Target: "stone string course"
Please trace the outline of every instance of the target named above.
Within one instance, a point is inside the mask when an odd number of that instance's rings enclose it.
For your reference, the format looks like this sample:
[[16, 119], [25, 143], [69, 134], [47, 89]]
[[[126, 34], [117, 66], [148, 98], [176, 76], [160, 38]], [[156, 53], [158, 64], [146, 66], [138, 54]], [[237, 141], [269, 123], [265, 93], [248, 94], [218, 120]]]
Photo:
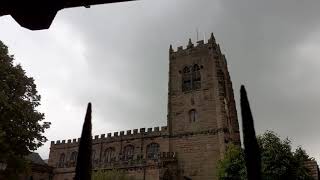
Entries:
[[[134, 177], [138, 180], [163, 180], [167, 179], [174, 180], [192, 179], [193, 180], [213, 180], [217, 179], [215, 168], [217, 163], [223, 156], [228, 143], [240, 144], [239, 128], [231, 80], [228, 70], [226, 58], [222, 53], [219, 44], [217, 44], [212, 33], [211, 36], [207, 41], [201, 40], [194, 45], [190, 40], [185, 47], [179, 46], [175, 51], [170, 44], [169, 53], [169, 69], [167, 126], [148, 128], [144, 128], [122, 131], [92, 136], [92, 147], [94, 156], [92, 164], [95, 170], [102, 169], [106, 170], [117, 169], [122, 169], [129, 175]], [[74, 176], [75, 162], [72, 155], [78, 151], [79, 139], [69, 139], [65, 140], [52, 141], [51, 144], [48, 164], [55, 167], [53, 180], [72, 180]], [[191, 67], [196, 64], [200, 67], [198, 74], [201, 78], [197, 85], [198, 88], [186, 92], [182, 90], [182, 83], [184, 82], [183, 69], [186, 67]], [[149, 157], [151, 146], [157, 144], [157, 153], [152, 155], [153, 159]], [[190, 110], [196, 110], [196, 121], [190, 121]], [[126, 158], [127, 153], [131, 154], [130, 159]], [[126, 147], [131, 147], [132, 151], [127, 151]], [[61, 156], [64, 157], [64, 161], [60, 163]], [[113, 152], [108, 154], [108, 149]]]

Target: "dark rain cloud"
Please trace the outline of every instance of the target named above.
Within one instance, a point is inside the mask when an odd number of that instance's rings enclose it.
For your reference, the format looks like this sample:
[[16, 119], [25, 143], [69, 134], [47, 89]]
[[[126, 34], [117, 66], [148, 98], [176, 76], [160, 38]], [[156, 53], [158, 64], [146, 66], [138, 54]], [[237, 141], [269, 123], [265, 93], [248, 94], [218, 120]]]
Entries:
[[[275, 131], [283, 137], [289, 136], [295, 145], [301, 145], [311, 154], [317, 158], [320, 146], [317, 142], [319, 122], [318, 110], [320, 106], [320, 86], [317, 80], [320, 74], [320, 61], [318, 61], [320, 44], [320, 2], [312, 1], [244, 1], [200, 1], [194, 0], [160, 1], [151, 0], [107, 5], [93, 6], [89, 9], [81, 8], [67, 9], [60, 12], [48, 32], [35, 33], [26, 31], [19, 31], [19, 35], [27, 40], [16, 42], [9, 30], [19, 27], [12, 25], [8, 26], [7, 31], [0, 37], [6, 39], [8, 44], [12, 46], [15, 54], [19, 53], [21, 58], [25, 54], [36, 59], [41, 57], [56, 58], [56, 62], [48, 63], [53, 67], [57, 67], [59, 75], [54, 76], [54, 71], [38, 60], [36, 64], [23, 59], [20, 63], [30, 64], [26, 71], [36, 76], [44, 96], [44, 111], [48, 111], [47, 117], [54, 125], [48, 134], [49, 138], [74, 138], [81, 130], [61, 131], [72, 123], [77, 123], [76, 127], [81, 127], [85, 106], [88, 101], [92, 101], [95, 117], [96, 133], [115, 130], [123, 130], [142, 127], [149, 127], [166, 124], [168, 69], [168, 48], [171, 43], [174, 47], [186, 45], [189, 37], [194, 42], [198, 39], [208, 38], [212, 31], [227, 58], [237, 102], [239, 98], [239, 88], [242, 83], [246, 85], [255, 118], [255, 123], [258, 133], [262, 133], [267, 129]], [[31, 56], [40, 47], [46, 52], [36, 57]], [[59, 111], [69, 112], [73, 115], [64, 117], [66, 113], [60, 114]], [[40, 150], [46, 155], [48, 150], [44, 148]], [[42, 74], [37, 74], [39, 68]], [[67, 117], [71, 122], [65, 122]]]

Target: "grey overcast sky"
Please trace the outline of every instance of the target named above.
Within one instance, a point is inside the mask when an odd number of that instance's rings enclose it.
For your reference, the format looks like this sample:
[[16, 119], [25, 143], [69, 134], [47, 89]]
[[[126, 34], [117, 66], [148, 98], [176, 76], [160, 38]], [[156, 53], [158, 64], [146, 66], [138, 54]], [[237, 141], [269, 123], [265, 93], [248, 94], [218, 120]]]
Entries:
[[320, 85], [319, 81], [320, 73], [320, 1], [278, 0], [261, 1], [192, 0], [148, 0], [142, 1], [93, 6], [88, 9], [82, 7], [62, 10], [57, 15], [49, 30], [30, 31], [20, 27], [10, 16], [0, 17], [0, 39], [9, 47], [10, 53], [15, 55], [16, 63], [21, 63], [28, 75], [34, 77], [39, 92], [42, 96], [42, 104], [39, 109], [45, 113], [46, 121], [52, 122], [51, 128], [45, 132], [49, 142], [37, 150], [43, 158], [48, 158], [50, 141], [57, 140], [76, 138], [80, 135], [87, 102], [93, 102], [93, 134], [99, 134], [143, 127], [150, 127], [166, 125], [168, 70], [168, 50], [170, 43], [175, 47], [187, 44], [189, 38], [196, 42], [196, 28], [199, 32], [199, 39], [208, 38], [212, 31], [227, 58], [239, 113], [239, 91], [241, 83], [246, 85], [255, 120], [255, 126], [258, 134], [272, 129], [283, 138], [288, 137], [293, 141], [293, 146], [302, 145], [310, 155], [320, 160], [320, 145], [318, 141], [320, 136]]

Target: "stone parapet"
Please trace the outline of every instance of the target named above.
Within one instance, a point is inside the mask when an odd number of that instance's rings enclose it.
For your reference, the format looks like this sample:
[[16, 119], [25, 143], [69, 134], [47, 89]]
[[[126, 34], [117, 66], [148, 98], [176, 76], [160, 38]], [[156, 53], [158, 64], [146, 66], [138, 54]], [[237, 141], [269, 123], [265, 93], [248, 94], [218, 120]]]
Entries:
[[219, 44], [217, 44], [213, 35], [213, 33], [212, 33], [210, 38], [206, 42], [203, 40], [197, 41], [197, 43], [195, 46], [191, 41], [191, 39], [189, 39], [189, 41], [186, 47], [185, 48], [182, 46], [178, 46], [176, 50], [173, 49], [171, 44], [169, 51], [171, 59], [173, 59], [180, 56], [187, 56], [194, 52], [198, 50], [201, 51], [205, 50], [204, 49], [212, 50], [217, 53], [215, 54], [222, 55], [221, 50]]
[[[92, 137], [93, 141], [93, 143], [95, 143], [103, 141], [116, 141], [122, 139], [131, 139], [144, 137], [161, 136], [167, 136], [168, 134], [168, 130], [167, 126], [161, 126], [163, 127], [146, 128], [148, 129], [144, 128], [129, 130], [117, 132], [109, 133], [106, 134], [96, 135]], [[53, 146], [76, 145], [80, 142], [80, 138], [76, 138], [78, 139], [59, 140], [55, 141], [51, 141], [51, 147]]]

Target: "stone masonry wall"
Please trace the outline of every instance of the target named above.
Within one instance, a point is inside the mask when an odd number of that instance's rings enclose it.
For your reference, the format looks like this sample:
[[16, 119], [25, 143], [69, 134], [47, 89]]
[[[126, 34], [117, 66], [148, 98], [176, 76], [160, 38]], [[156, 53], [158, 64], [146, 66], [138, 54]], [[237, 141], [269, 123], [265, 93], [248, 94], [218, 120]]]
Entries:
[[[124, 170], [129, 175], [142, 180], [164, 180], [168, 179], [177, 180], [181, 180], [185, 178], [189, 178], [193, 180], [207, 180], [217, 179], [216, 170], [217, 162], [223, 157], [227, 144], [231, 142], [240, 145], [240, 141], [239, 128], [232, 85], [225, 56], [222, 53], [212, 34], [208, 42], [200, 41], [194, 46], [190, 39], [185, 50], [181, 45], [175, 52], [170, 45], [169, 54], [168, 110], [167, 121], [167, 127], [140, 129], [116, 132], [93, 137], [93, 166], [95, 170], [99, 169], [110, 170], [114, 168]], [[49, 165], [55, 167], [54, 172], [54, 180], [71, 180], [74, 175], [74, 168], [75, 162], [72, 161], [72, 153], [78, 150], [78, 139], [51, 142], [49, 161]], [[183, 75], [185, 67], [193, 68], [196, 64], [198, 67], [197, 76], [202, 76], [193, 89], [183, 90], [184, 84]], [[159, 156], [155, 159], [148, 159], [146, 148], [152, 143], [157, 143], [159, 146]], [[132, 160], [126, 160], [123, 153], [124, 148], [129, 145], [134, 145], [134, 155]], [[104, 154], [108, 148], [112, 148], [115, 152], [111, 161], [106, 162]], [[61, 167], [60, 161], [61, 154], [65, 154], [65, 161]]]
[[[145, 129], [146, 128], [137, 129], [125, 131], [116, 132], [107, 134], [107, 137], [103, 134], [99, 136], [94, 136], [93, 141], [93, 165], [94, 169], [113, 169], [116, 165], [120, 168], [125, 168], [128, 170], [128, 174], [135, 174], [139, 177], [141, 176], [139, 172], [143, 170], [143, 176], [154, 177], [152, 176], [157, 176], [159, 180], [159, 173], [156, 166], [152, 166], [152, 163], [148, 163], [148, 167], [144, 168], [138, 167], [142, 164], [139, 160], [146, 160], [146, 151], [148, 144], [155, 143], [159, 144], [159, 152], [169, 152], [169, 141], [167, 127], [165, 126], [160, 128], [158, 127]], [[71, 180], [74, 176], [75, 166], [75, 162], [72, 161], [72, 153], [78, 151], [78, 139], [74, 139], [72, 140], [51, 142], [49, 158], [48, 162], [50, 166], [55, 167], [54, 172], [54, 180]], [[123, 148], [128, 145], [134, 145], [134, 153], [132, 161], [128, 162], [121, 159], [123, 152]], [[109, 148], [114, 148], [114, 159], [110, 162], [105, 162], [104, 151]], [[60, 158], [63, 153], [65, 156], [65, 163], [61, 167]]]
[[[178, 153], [178, 166], [182, 176], [198, 180], [217, 179], [215, 170], [218, 160], [222, 158], [225, 152], [226, 145], [230, 142], [234, 142], [236, 144], [240, 144], [240, 140], [238, 123], [234, 100], [232, 85], [227, 67], [225, 56], [221, 52], [219, 45], [215, 41], [212, 34], [207, 43], [199, 40], [195, 46], [190, 40], [185, 50], [181, 45], [175, 52], [170, 45], [169, 56], [169, 72], [168, 115], [168, 122], [170, 138], [170, 150]], [[195, 73], [195, 66], [200, 67], [201, 87], [193, 88], [195, 84], [193, 84]], [[188, 90], [184, 90], [185, 83], [190, 83], [192, 88]], [[190, 111], [196, 112], [195, 117], [190, 117]], [[192, 73], [191, 83], [187, 79]], [[187, 74], [185, 71], [187, 67]]]

